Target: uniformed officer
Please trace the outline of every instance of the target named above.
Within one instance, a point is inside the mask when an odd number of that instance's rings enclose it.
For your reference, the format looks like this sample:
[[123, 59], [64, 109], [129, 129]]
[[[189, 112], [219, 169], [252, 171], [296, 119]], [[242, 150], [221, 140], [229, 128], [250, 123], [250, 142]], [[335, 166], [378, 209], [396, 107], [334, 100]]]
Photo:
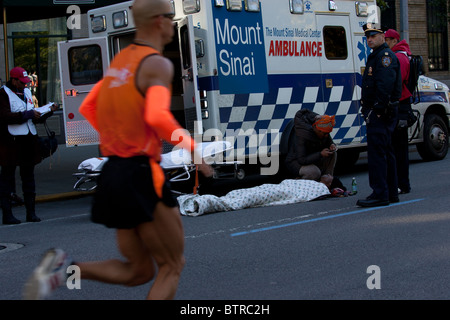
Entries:
[[362, 81], [362, 97], [361, 102], [363, 115], [366, 120], [369, 184], [373, 191], [366, 199], [358, 200], [357, 205], [364, 207], [384, 206], [394, 202], [398, 202], [398, 196], [396, 166], [394, 151], [391, 142], [391, 137], [398, 120], [398, 102], [401, 95], [401, 78], [400, 65], [398, 59], [385, 42], [384, 31], [369, 24], [363, 26], [368, 44], [372, 51], [368, 58]]

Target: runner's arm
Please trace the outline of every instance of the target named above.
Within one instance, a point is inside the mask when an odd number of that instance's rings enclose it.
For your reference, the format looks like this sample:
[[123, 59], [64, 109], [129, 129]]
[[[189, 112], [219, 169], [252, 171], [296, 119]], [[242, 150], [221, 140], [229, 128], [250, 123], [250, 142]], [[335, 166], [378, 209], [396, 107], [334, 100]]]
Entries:
[[91, 91], [82, 103], [79, 109], [79, 111], [98, 132], [97, 111], [97, 103], [96, 103], [99, 91], [101, 87], [103, 80], [100, 80], [92, 89]]
[[[148, 88], [146, 94], [145, 121], [155, 130], [159, 137], [170, 143], [174, 144], [178, 143], [180, 147], [182, 147], [192, 152], [195, 147], [195, 141], [188, 135], [180, 130], [183, 129], [176, 120], [170, 110], [171, 96], [170, 90], [166, 86], [156, 85]], [[175, 136], [174, 134], [177, 129], [178, 142], [174, 140]]]

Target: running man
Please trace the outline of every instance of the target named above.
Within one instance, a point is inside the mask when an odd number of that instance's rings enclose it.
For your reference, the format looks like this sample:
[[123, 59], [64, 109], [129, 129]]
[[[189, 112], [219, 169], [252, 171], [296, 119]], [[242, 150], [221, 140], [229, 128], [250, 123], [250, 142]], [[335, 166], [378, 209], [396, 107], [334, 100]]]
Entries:
[[[62, 249], [52, 249], [48, 251], [26, 285], [24, 295], [25, 299], [44, 299], [56, 288], [52, 284], [65, 285], [67, 277], [66, 270], [69, 265], [75, 264], [81, 269], [81, 278], [129, 286], [136, 286], [149, 282], [157, 274], [147, 299], [174, 299], [184, 264], [184, 234], [179, 210], [176, 200], [172, 195], [160, 164], [161, 138], [191, 151], [193, 160], [202, 158], [195, 152], [195, 141], [183, 131], [178, 141], [172, 141], [173, 132], [181, 128], [170, 111], [172, 78], [174, 73], [172, 63], [160, 54], [166, 44], [170, 43], [174, 34], [172, 20], [174, 16], [173, 9], [168, 0], [135, 0], [132, 10], [137, 29], [134, 42], [116, 56], [104, 78], [96, 84], [81, 106], [80, 111], [99, 133], [101, 153], [110, 158], [104, 166], [93, 202], [91, 220], [117, 230], [117, 245], [126, 261], [112, 260], [92, 262], [72, 262]], [[198, 170], [208, 177], [213, 175], [212, 168], [199, 159]]]

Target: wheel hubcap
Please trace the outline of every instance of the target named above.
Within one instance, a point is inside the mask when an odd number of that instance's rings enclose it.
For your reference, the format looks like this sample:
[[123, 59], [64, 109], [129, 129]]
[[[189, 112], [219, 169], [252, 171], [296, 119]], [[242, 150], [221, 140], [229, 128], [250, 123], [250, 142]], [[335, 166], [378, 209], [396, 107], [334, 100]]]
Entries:
[[446, 136], [444, 131], [438, 126], [434, 126], [430, 131], [430, 140], [432, 145], [434, 149], [439, 151], [440, 150], [444, 147], [446, 140]]

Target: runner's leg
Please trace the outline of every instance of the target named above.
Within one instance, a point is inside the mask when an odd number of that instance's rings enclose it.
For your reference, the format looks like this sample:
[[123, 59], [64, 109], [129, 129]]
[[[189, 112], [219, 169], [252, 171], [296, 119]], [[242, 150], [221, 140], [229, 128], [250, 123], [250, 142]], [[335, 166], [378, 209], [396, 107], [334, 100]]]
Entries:
[[148, 294], [148, 299], [173, 299], [175, 296], [179, 280], [184, 264], [184, 234], [179, 209], [176, 207], [168, 207], [160, 201], [156, 207], [154, 213], [154, 221], [142, 224], [137, 227], [138, 233], [148, 249], [158, 266], [158, 272], [153, 285]]
[[95, 280], [108, 283], [132, 286], [143, 284], [153, 279], [155, 272], [155, 268], [153, 260], [148, 250], [144, 245], [136, 229], [117, 229], [117, 241], [119, 250], [126, 259], [126, 262], [116, 259], [94, 262], [87, 262], [77, 263], [81, 271], [81, 278]]

